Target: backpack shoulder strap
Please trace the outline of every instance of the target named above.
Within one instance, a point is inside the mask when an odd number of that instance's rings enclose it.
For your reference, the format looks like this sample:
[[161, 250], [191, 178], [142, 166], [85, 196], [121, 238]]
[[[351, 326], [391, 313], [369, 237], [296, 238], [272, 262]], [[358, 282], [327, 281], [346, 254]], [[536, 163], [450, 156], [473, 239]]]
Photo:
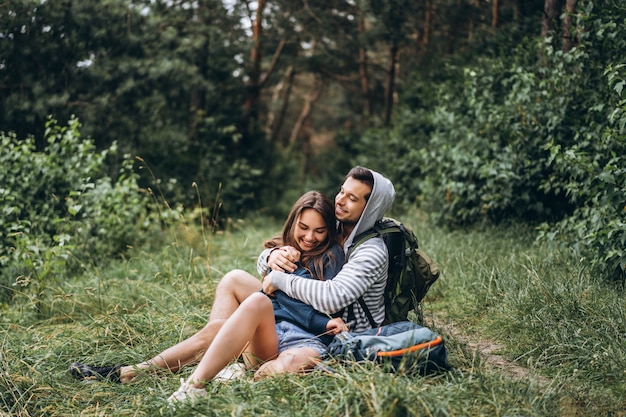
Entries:
[[393, 226], [401, 227], [401, 224], [395, 220], [391, 218], [384, 217], [376, 221], [373, 227], [365, 231], [354, 237], [352, 242], [349, 248], [349, 252], [353, 250], [364, 242], [374, 237], [379, 237], [384, 235], [386, 230]]
[[359, 297], [358, 301], [368, 320], [372, 328], [378, 327], [379, 324], [375, 321], [362, 296], [360, 297]]
[[[352, 243], [349, 248], [349, 252], [353, 250], [364, 242], [372, 238], [382, 236], [383, 232], [380, 232], [386, 228], [386, 222], [396, 222], [391, 219], [384, 218], [377, 221], [372, 228], [361, 233], [354, 238]], [[372, 328], [378, 327], [379, 323], [376, 323], [373, 317], [362, 296], [357, 301], [364, 312]], [[351, 312], [354, 317], [353, 305], [348, 306], [349, 312]]]
[[374, 237], [380, 236], [380, 232], [374, 227], [370, 229], [365, 231], [354, 237], [354, 238], [349, 248], [349, 252], [353, 251], [355, 249], [363, 243], [368, 240]]

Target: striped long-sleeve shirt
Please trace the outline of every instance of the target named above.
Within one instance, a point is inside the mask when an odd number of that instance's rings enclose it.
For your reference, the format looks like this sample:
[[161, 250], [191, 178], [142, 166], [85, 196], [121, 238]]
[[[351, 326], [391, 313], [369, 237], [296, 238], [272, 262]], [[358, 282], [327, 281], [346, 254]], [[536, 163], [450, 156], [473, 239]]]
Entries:
[[[376, 322], [382, 323], [385, 314], [383, 293], [386, 283], [388, 268], [388, 256], [386, 247], [382, 238], [372, 238], [357, 247], [349, 256], [349, 260], [332, 280], [320, 281], [301, 279], [294, 275], [278, 272], [272, 272], [272, 283], [274, 287], [283, 291], [288, 295], [304, 302], [322, 313], [331, 314], [344, 310], [342, 318], [348, 323], [348, 307], [352, 306], [356, 323], [351, 327], [351, 331], [361, 331], [372, 327], [357, 300], [362, 297]], [[257, 268], [262, 276], [267, 270], [267, 260], [270, 249], [262, 251], [257, 264]]]

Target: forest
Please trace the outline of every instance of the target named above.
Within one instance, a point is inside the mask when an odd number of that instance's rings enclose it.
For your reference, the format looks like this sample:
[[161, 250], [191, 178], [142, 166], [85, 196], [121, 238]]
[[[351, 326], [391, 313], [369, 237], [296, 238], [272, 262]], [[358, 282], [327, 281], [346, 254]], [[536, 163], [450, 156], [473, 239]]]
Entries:
[[[576, 264], [600, 289], [607, 285], [614, 297], [623, 297], [626, 276], [626, 5], [616, 0], [4, 0], [0, 6], [0, 314], [25, 326], [55, 317], [68, 292], [63, 283], [93, 275], [112, 263], [135, 259], [137, 250], [158, 252], [181, 228], [207, 244], [212, 239], [284, 217], [296, 196], [315, 188], [333, 197], [351, 166], [360, 165], [380, 171], [393, 181], [397, 192], [392, 214], [412, 219], [443, 235], [495, 233], [494, 240], [523, 228], [520, 239], [529, 249], [541, 248], [547, 258], [559, 253], [559, 264]], [[4, 400], [4, 408], [17, 407], [19, 400]], [[440, 256], [454, 264], [442, 246]]]
[[[204, 210], [213, 228], [242, 215], [281, 215], [288, 207], [276, 204], [312, 187], [332, 195], [348, 168], [358, 163], [385, 172], [399, 189], [398, 207], [420, 207], [442, 225], [457, 227], [520, 221], [537, 226], [539, 238], [569, 246], [608, 278], [622, 280], [626, 261], [624, 130], [626, 119], [623, 96], [626, 40], [620, 36], [626, 9], [617, 1], [536, 0], [390, 1], [121, 1], [43, 1], [9, 0], [0, 5], [0, 126], [2, 137], [2, 265], [22, 256], [23, 238], [37, 240], [40, 247], [58, 247], [60, 236], [107, 234], [108, 255], [122, 251], [133, 233], [96, 224], [115, 221], [127, 228], [150, 210], [148, 197], [166, 199], [174, 210]], [[120, 212], [116, 221], [106, 214], [107, 209]]]

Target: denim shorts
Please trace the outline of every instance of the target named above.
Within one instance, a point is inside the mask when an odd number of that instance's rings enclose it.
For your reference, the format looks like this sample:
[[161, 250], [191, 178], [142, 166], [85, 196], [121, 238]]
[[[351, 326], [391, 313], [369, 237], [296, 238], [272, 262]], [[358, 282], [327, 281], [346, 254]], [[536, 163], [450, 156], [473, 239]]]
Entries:
[[286, 321], [282, 321], [276, 324], [276, 330], [278, 338], [278, 352], [281, 353], [286, 349], [295, 348], [313, 348], [322, 356], [328, 352], [327, 346], [323, 343], [313, 334], [304, 330], [295, 324]]

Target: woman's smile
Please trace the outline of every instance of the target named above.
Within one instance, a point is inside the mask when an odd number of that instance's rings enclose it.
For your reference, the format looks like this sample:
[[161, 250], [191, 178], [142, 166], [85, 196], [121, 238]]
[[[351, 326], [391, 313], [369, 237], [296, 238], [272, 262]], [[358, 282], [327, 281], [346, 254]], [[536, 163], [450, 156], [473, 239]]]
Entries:
[[318, 244], [319, 244], [317, 240], [308, 241], [304, 239], [300, 239], [299, 244], [302, 250], [304, 251], [311, 250], [318, 246]]
[[303, 252], [311, 251], [318, 247], [321, 243], [325, 242], [328, 236], [328, 230], [321, 215], [316, 211], [312, 209], [303, 210], [295, 224], [293, 233], [294, 241], [298, 243], [299, 249]]

